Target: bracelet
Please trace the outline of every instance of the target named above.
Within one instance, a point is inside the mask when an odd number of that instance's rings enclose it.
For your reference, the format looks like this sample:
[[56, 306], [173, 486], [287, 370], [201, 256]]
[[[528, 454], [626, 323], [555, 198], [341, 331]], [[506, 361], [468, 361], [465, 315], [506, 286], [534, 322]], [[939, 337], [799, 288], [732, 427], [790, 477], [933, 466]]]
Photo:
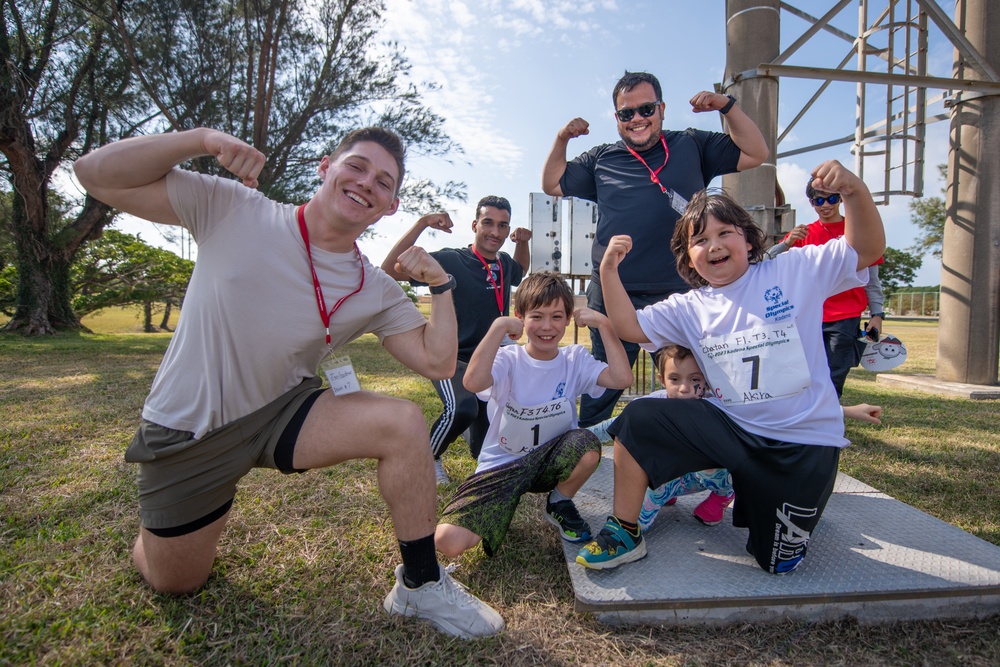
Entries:
[[882, 318], [884, 321], [885, 317], [885, 313], [883, 312], [879, 312], [877, 313], [870, 313], [870, 318], [878, 317]]
[[725, 115], [732, 109], [736, 102], [736, 98], [732, 95], [727, 95], [729, 102], [723, 107], [719, 111], [720, 114]]

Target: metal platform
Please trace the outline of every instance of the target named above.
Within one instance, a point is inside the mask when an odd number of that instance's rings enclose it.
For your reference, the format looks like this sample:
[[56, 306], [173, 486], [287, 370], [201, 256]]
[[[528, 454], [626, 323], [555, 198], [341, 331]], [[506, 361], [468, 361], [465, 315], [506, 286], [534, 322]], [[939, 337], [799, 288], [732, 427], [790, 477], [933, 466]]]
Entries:
[[[595, 612], [599, 621], [610, 624], [664, 624], [723, 623], [788, 619], [820, 621], [852, 616], [863, 622], [920, 619], [979, 617], [1000, 613], [1000, 548], [913, 508], [841, 473], [803, 563], [792, 573], [775, 576], [762, 571], [745, 550], [747, 530], [731, 526], [731, 509], [720, 526], [706, 527], [693, 518], [692, 511], [708, 492], [679, 498], [674, 506], [664, 508], [646, 535], [648, 555], [640, 561], [605, 571], [588, 570], [574, 562], [580, 545], [563, 543], [576, 598], [576, 610]], [[601, 466], [575, 498], [578, 509], [596, 531], [612, 508], [613, 466], [610, 447], [606, 447]]]

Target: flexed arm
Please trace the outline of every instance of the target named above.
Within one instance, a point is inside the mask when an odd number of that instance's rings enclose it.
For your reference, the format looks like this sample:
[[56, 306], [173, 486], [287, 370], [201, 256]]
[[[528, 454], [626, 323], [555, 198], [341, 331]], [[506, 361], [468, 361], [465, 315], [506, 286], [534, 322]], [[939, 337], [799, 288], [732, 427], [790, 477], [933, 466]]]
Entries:
[[[730, 137], [741, 151], [737, 167], [738, 171], [743, 171], [760, 165], [768, 158], [770, 153], [766, 141], [757, 125], [738, 105], [734, 103], [725, 114], [725, 121]], [[690, 100], [693, 112], [722, 111], [731, 101], [728, 95], [706, 91], [701, 91]]]
[[567, 163], [566, 157], [568, 142], [572, 139], [582, 135], [589, 134], [589, 123], [581, 118], [575, 118], [559, 131], [545, 163], [542, 178], [542, 191], [551, 196], [563, 196], [559, 183], [565, 171]]
[[532, 231], [526, 228], [516, 228], [511, 234], [510, 238], [515, 244], [515, 249], [513, 254], [513, 258], [522, 268], [524, 275], [530, 271], [530, 247], [529, 242], [532, 237]]
[[823, 163], [812, 171], [812, 184], [815, 189], [843, 195], [845, 209], [845, 237], [848, 243], [858, 254], [858, 271], [867, 268], [880, 258], [885, 250], [885, 235], [881, 217], [867, 186], [859, 177], [834, 159]]
[[632, 238], [626, 235], [616, 235], [611, 238], [607, 247], [600, 266], [601, 286], [604, 299], [605, 309], [619, 339], [641, 344], [650, 342], [640, 327], [635, 310], [621, 281], [618, 271], [619, 264], [632, 247]]
[[132, 138], [109, 144], [79, 158], [73, 166], [83, 188], [95, 198], [117, 209], [154, 222], [177, 225], [180, 221], [169, 202], [166, 187], [166, 175], [177, 165], [196, 157], [211, 155], [226, 169], [240, 178], [247, 187], [257, 188], [257, 179], [265, 163], [264, 154], [242, 141], [222, 132], [205, 128], [186, 131]]
[[626, 389], [632, 385], [634, 379], [630, 362], [619, 337], [609, 318], [602, 314], [589, 308], [581, 308], [574, 312], [574, 320], [577, 327], [592, 327], [598, 329], [601, 335], [601, 339], [604, 343], [608, 367], [601, 372], [598, 379], [598, 384], [603, 387], [614, 389]]
[[486, 334], [477, 346], [471, 357], [463, 379], [463, 384], [466, 389], [475, 393], [486, 390], [493, 385], [492, 368], [498, 351], [506, 335], [515, 340], [521, 336], [524, 326], [521, 319], [514, 317], [499, 317], [493, 321]]
[[[412, 370], [432, 380], [447, 379], [455, 374], [458, 346], [456, 314], [451, 289], [431, 296], [431, 309], [429, 321], [423, 326], [406, 332], [385, 337], [382, 344], [392, 356]], [[413, 279], [431, 286], [443, 286], [449, 282], [449, 277], [439, 263], [422, 248], [412, 246], [399, 255], [397, 263], [405, 280]]]
[[402, 253], [413, 246], [420, 235], [427, 228], [435, 229], [450, 234], [453, 224], [448, 212], [437, 212], [420, 217], [412, 227], [401, 237], [387, 254], [381, 266], [382, 270], [398, 281], [407, 281], [410, 277], [403, 272], [397, 262]]

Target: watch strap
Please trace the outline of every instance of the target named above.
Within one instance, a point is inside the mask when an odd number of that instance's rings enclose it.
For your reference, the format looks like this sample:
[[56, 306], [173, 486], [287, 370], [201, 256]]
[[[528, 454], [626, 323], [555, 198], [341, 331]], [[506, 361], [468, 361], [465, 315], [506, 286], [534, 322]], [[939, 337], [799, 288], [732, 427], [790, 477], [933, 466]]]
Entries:
[[446, 283], [436, 286], [430, 286], [429, 290], [432, 295], [438, 295], [453, 289], [458, 285], [453, 275], [447, 274], [449, 279]]

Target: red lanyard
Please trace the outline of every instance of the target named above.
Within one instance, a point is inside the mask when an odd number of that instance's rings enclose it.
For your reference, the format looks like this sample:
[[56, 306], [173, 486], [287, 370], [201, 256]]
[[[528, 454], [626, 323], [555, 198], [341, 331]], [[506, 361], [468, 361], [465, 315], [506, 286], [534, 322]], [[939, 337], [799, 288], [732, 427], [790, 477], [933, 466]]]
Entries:
[[500, 281], [499, 286], [494, 278], [489, 264], [472, 244], [471, 248], [473, 252], [485, 267], [488, 279], [493, 287], [500, 315], [503, 315], [503, 267], [498, 255], [496, 262], [499, 269]]
[[669, 158], [669, 152], [664, 135], [662, 133], [660, 138], [665, 152], [665, 158], [663, 163], [659, 168], [654, 171], [649, 166], [637, 152], [629, 146], [626, 145], [626, 147], [632, 155], [638, 159], [647, 169], [650, 173], [650, 179], [654, 184], [658, 185], [663, 193], [667, 192], [666, 187], [662, 185], [658, 177], [659, 172], [665, 167]]
[[314, 266], [304, 214], [305, 205], [301, 205], [297, 210], [298, 225], [307, 251], [317, 303], [321, 319], [326, 329], [326, 345], [331, 345], [330, 321], [333, 315], [348, 298], [360, 292], [364, 285], [365, 279], [365, 272], [362, 257], [356, 241], [353, 245], [356, 254], [361, 265], [361, 276], [360, 283], [357, 289], [339, 299], [331, 310], [327, 311], [322, 289]]

